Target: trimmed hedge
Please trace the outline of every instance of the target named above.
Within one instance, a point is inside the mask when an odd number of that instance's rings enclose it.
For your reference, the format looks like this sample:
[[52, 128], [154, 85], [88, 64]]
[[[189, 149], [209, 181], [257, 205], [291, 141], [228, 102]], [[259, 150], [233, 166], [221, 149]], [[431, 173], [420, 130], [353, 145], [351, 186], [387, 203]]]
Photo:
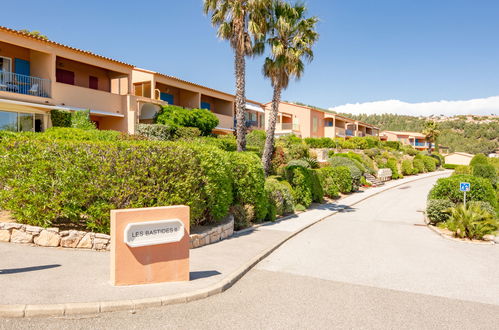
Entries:
[[288, 182], [277, 177], [268, 177], [265, 182], [265, 190], [269, 198], [269, 204], [274, 208], [277, 215], [284, 215], [288, 213], [292, 213], [294, 204], [293, 194], [293, 190], [291, 186]]
[[436, 164], [437, 160], [435, 158], [428, 156], [423, 156], [423, 161], [424, 167], [427, 172], [432, 172], [436, 171], [437, 163]]
[[411, 175], [416, 174], [412, 164], [412, 161], [407, 159], [405, 160], [403, 160], [401, 166], [401, 170], [403, 175]]
[[300, 205], [306, 208], [311, 204], [313, 200], [312, 185], [312, 179], [310, 174], [310, 170], [301, 166], [293, 165], [291, 166], [286, 166], [285, 170], [286, 180], [289, 182], [293, 189], [293, 196], [295, 203]]
[[472, 172], [473, 176], [481, 177], [490, 180], [492, 184], [496, 184], [497, 178], [496, 170], [493, 165], [487, 164], [476, 164], [476, 165], [472, 167]]
[[460, 182], [469, 182], [471, 186], [471, 190], [467, 194], [467, 201], [484, 201], [490, 203], [495, 209], [497, 206], [496, 193], [492, 185], [489, 180], [482, 178], [469, 175], [454, 175], [448, 178], [440, 178], [429, 193], [429, 199], [448, 199], [454, 203], [463, 203], [463, 192], [460, 191]]
[[326, 138], [305, 138], [304, 140], [307, 145], [311, 148], [336, 148], [337, 144], [333, 139], [324, 137]]
[[337, 197], [338, 192], [345, 193], [349, 193], [353, 191], [353, 181], [351, 175], [350, 169], [345, 166], [340, 166], [336, 167], [325, 167], [318, 170], [319, 176], [325, 192], [325, 195], [332, 198]]
[[474, 166], [478, 164], [488, 164], [488, 157], [485, 155], [480, 153], [480, 154], [475, 155], [470, 162], [470, 164], [469, 165], [473, 167]]
[[425, 166], [423, 160], [414, 158], [413, 161], [413, 166], [415, 174], [420, 173], [424, 173], [425, 171]]
[[472, 169], [470, 166], [464, 165], [457, 165], [454, 170], [453, 175], [467, 174], [471, 175], [472, 173]]
[[436, 224], [447, 221], [450, 217], [450, 213], [447, 210], [453, 207], [455, 207], [455, 203], [454, 203], [448, 199], [429, 199], [427, 202], [426, 214], [428, 218], [432, 224]]
[[461, 165], [453, 164], [443, 164], [443, 167], [446, 169], [454, 169], [459, 166]]
[[[2, 139], [0, 143], [0, 207], [11, 211], [19, 222], [35, 225], [48, 226], [72, 223], [76, 226], [102, 232], [109, 232], [109, 210], [114, 209], [184, 204], [191, 207], [191, 224], [215, 223], [226, 215], [233, 199], [231, 178], [233, 169], [229, 161], [228, 154], [214, 147], [175, 142], [129, 141], [104, 142], [36, 139], [20, 136], [16, 139]], [[256, 171], [261, 174], [261, 167]]]
[[204, 109], [187, 109], [173, 105], [166, 105], [155, 115], [154, 122], [157, 124], [163, 124], [173, 126], [193, 127], [198, 128], [202, 135], [206, 136], [211, 134], [212, 130], [219, 124], [219, 119], [211, 111]]

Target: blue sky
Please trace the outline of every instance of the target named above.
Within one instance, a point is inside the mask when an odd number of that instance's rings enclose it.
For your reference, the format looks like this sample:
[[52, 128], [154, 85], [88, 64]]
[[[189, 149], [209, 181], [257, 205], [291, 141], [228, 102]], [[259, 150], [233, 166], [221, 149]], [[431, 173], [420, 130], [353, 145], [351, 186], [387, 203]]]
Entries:
[[[394, 99], [412, 103], [445, 100], [465, 100], [499, 95], [499, 0], [308, 0], [309, 14], [320, 16], [319, 28], [320, 38], [315, 48], [315, 59], [307, 68], [302, 79], [291, 84], [283, 94], [283, 99], [328, 107], [351, 103], [359, 103]], [[228, 92], [234, 92], [233, 54], [227, 42], [218, 40], [208, 18], [202, 14], [202, 0], [99, 1], [25, 0], [21, 6], [25, 9], [20, 16], [18, 1], [3, 2], [3, 14], [1, 24], [16, 29], [25, 28], [42, 31], [53, 40], [125, 61], [134, 65], [172, 75]], [[272, 94], [270, 83], [261, 74], [263, 56], [247, 62], [247, 97], [262, 102], [270, 101]]]

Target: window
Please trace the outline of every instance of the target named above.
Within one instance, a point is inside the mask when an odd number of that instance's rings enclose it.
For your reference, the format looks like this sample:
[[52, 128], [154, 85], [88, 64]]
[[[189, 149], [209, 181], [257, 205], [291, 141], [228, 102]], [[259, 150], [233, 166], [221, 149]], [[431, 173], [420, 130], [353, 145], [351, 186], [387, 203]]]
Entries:
[[169, 104], [174, 104], [174, 96], [171, 94], [166, 93], [162, 92], [160, 92], [160, 99], [167, 102]]
[[98, 89], [98, 78], [93, 76], [89, 76], [89, 88], [94, 89]]
[[207, 102], [201, 102], [201, 109], [204, 109], [211, 110], [211, 104]]
[[318, 121], [317, 117], [314, 116], [312, 122], [312, 130], [314, 133], [318, 131]]
[[4, 57], [0, 56], [0, 70], [6, 72], [11, 72], [12, 63], [12, 59], [7, 57]]
[[18, 116], [18, 122], [19, 124], [18, 131], [23, 132], [30, 131], [34, 131], [34, 114], [28, 113], [19, 113]]
[[62, 83], [73, 85], [75, 84], [75, 77], [74, 72], [62, 69], [56, 69], [56, 81]]
[[17, 118], [18, 114], [14, 112], [12, 112], [0, 111], [0, 130], [4, 130], [16, 132], [17, 130]]

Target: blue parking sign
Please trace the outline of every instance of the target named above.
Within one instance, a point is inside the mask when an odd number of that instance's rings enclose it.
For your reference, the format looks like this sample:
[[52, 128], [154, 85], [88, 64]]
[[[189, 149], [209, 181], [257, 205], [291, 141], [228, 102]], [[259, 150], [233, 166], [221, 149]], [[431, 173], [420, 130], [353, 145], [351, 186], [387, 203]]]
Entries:
[[460, 185], [460, 191], [465, 192], [471, 191], [470, 190], [470, 183], [466, 182], [461, 182]]

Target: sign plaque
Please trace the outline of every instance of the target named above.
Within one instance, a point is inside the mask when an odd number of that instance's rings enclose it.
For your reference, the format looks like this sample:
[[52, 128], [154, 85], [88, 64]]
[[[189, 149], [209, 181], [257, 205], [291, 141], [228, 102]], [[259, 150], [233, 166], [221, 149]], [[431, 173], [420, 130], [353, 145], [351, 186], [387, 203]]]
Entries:
[[177, 242], [180, 241], [184, 235], [184, 223], [179, 219], [173, 219], [169, 220], [163, 220], [132, 223], [127, 224], [124, 231], [124, 240], [127, 245], [131, 247], [138, 247]]

